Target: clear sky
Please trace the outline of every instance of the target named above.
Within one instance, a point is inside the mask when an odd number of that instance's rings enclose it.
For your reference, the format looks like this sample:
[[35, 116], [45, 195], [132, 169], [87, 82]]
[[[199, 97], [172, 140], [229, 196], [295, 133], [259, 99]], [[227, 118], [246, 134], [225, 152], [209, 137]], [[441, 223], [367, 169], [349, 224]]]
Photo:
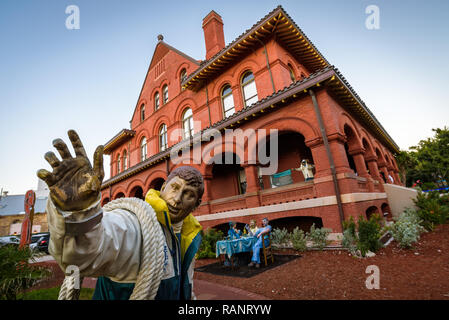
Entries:
[[[50, 167], [43, 157], [44, 153], [52, 149], [52, 139], [59, 137], [68, 142], [67, 130], [72, 128], [78, 131], [88, 154], [92, 156], [96, 146], [106, 142], [123, 128], [127, 128], [157, 41], [157, 34], [164, 34], [164, 41], [196, 59], [204, 59], [205, 53], [202, 20], [213, 8], [224, 20], [225, 42], [229, 43], [273, 9], [280, 4], [328, 60], [340, 70], [401, 149], [406, 150], [420, 140], [432, 136], [432, 128], [449, 125], [449, 89], [447, 77], [449, 71], [449, 0], [416, 1], [382, 0], [273, 1], [269, 0], [188, 1], [114, 0], [1, 0], [0, 8], [0, 187], [12, 194], [20, 194], [37, 187], [36, 170]], [[77, 5], [80, 11], [80, 30], [66, 29], [66, 8], [70, 5]], [[379, 30], [366, 29], [365, 22], [369, 15], [364, 11], [371, 4], [379, 7]], [[109, 176], [109, 156], [105, 156], [106, 180]]]

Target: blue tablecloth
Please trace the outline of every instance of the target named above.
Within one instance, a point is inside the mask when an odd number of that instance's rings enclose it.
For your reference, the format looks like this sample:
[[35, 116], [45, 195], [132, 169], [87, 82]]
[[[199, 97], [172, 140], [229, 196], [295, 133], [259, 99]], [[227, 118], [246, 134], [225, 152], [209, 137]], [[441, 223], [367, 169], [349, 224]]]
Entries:
[[257, 237], [244, 237], [234, 240], [227, 240], [217, 241], [216, 246], [216, 254], [217, 258], [220, 254], [227, 254], [229, 258], [234, 254], [242, 252], [251, 252], [253, 246], [257, 241]]

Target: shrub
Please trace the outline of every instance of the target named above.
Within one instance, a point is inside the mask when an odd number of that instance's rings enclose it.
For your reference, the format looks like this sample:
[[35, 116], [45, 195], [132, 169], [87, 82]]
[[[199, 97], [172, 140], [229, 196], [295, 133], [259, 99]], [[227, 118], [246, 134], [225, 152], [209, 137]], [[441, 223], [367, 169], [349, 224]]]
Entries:
[[31, 259], [32, 263], [39, 254], [31, 250], [27, 247], [20, 249], [16, 246], [7, 245], [0, 248], [0, 300], [16, 300], [19, 293], [31, 287], [40, 280], [49, 276], [50, 274], [50, 270], [41, 266], [37, 266], [29, 263]]
[[422, 220], [421, 224], [428, 230], [433, 230], [434, 226], [440, 224], [445, 224], [449, 217], [449, 207], [447, 204], [447, 196], [440, 197], [439, 192], [435, 192], [423, 193], [419, 192], [417, 196], [413, 201], [418, 208], [418, 217]]
[[378, 214], [373, 214], [368, 221], [362, 216], [359, 217], [358, 224], [358, 247], [363, 257], [369, 251], [374, 252], [378, 251], [382, 246], [379, 240], [381, 235], [380, 231], [381, 227], [380, 223], [381, 219]]
[[377, 252], [382, 246], [379, 240], [380, 240], [382, 227], [381, 224], [382, 218], [376, 214], [371, 216], [368, 221], [364, 217], [360, 216], [356, 224], [352, 216], [348, 221], [343, 221], [343, 235], [342, 246], [348, 248], [349, 252], [354, 255], [357, 255], [359, 249], [361, 255], [365, 256], [368, 251]]
[[302, 230], [298, 227], [296, 227], [293, 231], [290, 236], [290, 239], [292, 243], [294, 249], [298, 251], [304, 251], [307, 249], [307, 245], [306, 247], [307, 240], [306, 235], [303, 230]]
[[202, 241], [200, 247], [198, 251], [197, 256], [198, 259], [211, 258], [215, 258], [216, 256], [215, 247], [216, 249], [216, 242], [222, 239], [223, 239], [223, 234], [224, 233], [219, 230], [218, 231], [213, 228], [210, 228], [205, 231], [201, 230], [202, 237]]
[[357, 226], [352, 216], [351, 216], [349, 220], [350, 221], [344, 221], [343, 224], [343, 229], [344, 229], [343, 233], [342, 246], [348, 248], [349, 252], [354, 255], [357, 253], [358, 244], [357, 230], [356, 232]]
[[271, 233], [272, 238], [271, 243], [275, 245], [280, 245], [287, 244], [289, 240], [289, 234], [287, 230], [288, 229], [283, 228], [285, 229], [274, 228]]
[[307, 238], [311, 240], [313, 242], [314, 246], [320, 249], [321, 251], [327, 244], [327, 238], [331, 231], [331, 229], [323, 228], [315, 228], [315, 224], [313, 223], [307, 236]]
[[406, 209], [399, 217], [390, 229], [394, 238], [399, 244], [402, 248], [408, 248], [412, 246], [412, 244], [418, 241], [421, 233], [426, 230], [420, 225], [421, 222], [416, 211], [412, 209]]

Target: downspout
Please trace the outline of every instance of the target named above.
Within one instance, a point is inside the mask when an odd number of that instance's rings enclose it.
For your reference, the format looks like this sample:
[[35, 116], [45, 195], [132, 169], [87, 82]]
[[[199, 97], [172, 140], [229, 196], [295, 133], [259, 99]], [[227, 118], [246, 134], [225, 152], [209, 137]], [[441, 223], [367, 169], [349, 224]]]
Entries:
[[260, 39], [256, 38], [254, 38], [258, 41], [263, 45], [264, 49], [265, 56], [266, 60], [267, 68], [269, 72], [270, 76], [271, 83], [272, 85], [273, 93], [277, 92], [276, 91], [274, 82], [273, 77], [270, 66], [269, 61], [267, 50], [265, 43], [263, 43]]
[[335, 192], [336, 196], [342, 231], [343, 232], [344, 213], [343, 210], [340, 191], [336, 174], [335, 166], [331, 151], [329, 145], [326, 132], [323, 121], [319, 106], [315, 95], [312, 89], [308, 89], [309, 93], [312, 99], [312, 100], [317, 118], [321, 133], [322, 137], [325, 147], [332, 175], [334, 187]]
[[208, 83], [206, 82], [205, 90], [206, 96], [206, 104], [208, 111], [209, 123], [209, 127], [213, 126], [212, 125], [211, 120], [211, 115], [209, 103], [208, 92]]

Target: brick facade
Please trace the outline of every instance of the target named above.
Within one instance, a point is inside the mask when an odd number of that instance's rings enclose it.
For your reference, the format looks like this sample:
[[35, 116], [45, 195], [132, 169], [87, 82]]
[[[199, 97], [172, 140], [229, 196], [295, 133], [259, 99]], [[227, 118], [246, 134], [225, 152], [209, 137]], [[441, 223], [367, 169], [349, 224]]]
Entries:
[[[150, 188], [159, 188], [171, 170], [180, 164], [175, 163], [169, 152], [188, 139], [177, 133], [185, 131], [184, 115], [187, 109], [192, 109], [195, 135], [201, 134], [212, 128], [224, 133], [226, 129], [239, 129], [243, 132], [276, 129], [279, 133], [278, 173], [299, 166], [301, 159], [307, 159], [316, 166], [314, 180], [306, 181], [300, 171], [291, 172], [292, 183], [276, 188], [271, 187], [269, 175], [258, 176], [262, 166], [259, 156], [254, 162], [248, 161], [253, 148], [259, 148], [270, 141], [258, 137], [255, 146], [244, 140], [240, 143], [207, 139], [201, 142], [202, 162], [197, 164], [191, 157], [191, 164], [200, 170], [205, 180], [205, 191], [201, 205], [194, 213], [204, 227], [214, 227], [232, 220], [241, 223], [247, 223], [254, 218], [259, 221], [266, 216], [272, 221], [293, 217], [315, 217], [321, 219], [323, 226], [341, 233], [341, 224], [332, 174], [326, 147], [310, 93], [314, 92], [322, 117], [340, 191], [340, 197], [345, 218], [385, 211], [389, 205], [382, 185], [392, 176], [395, 184], [401, 184], [394, 155], [399, 149], [338, 71], [329, 65], [282, 8], [278, 7], [225, 48], [222, 18], [214, 10], [203, 20], [206, 48], [206, 61], [197, 61], [166, 44], [160, 36], [132, 117], [131, 128], [118, 134], [105, 145], [105, 152], [111, 156], [110, 179], [104, 182], [102, 189], [102, 203], [124, 196], [143, 197]], [[258, 102], [245, 106], [245, 92], [241, 83], [247, 72], [253, 73]], [[225, 117], [223, 89], [230, 85], [235, 113]], [[237, 164], [218, 164], [216, 160], [225, 156], [223, 150], [234, 154]], [[167, 149], [161, 149], [161, 127], [167, 127]], [[142, 138], [146, 139], [147, 158], [142, 158]], [[168, 101], [164, 101], [164, 87], [168, 87]], [[212, 150], [222, 147], [222, 153]], [[155, 98], [159, 98], [157, 110]]]

